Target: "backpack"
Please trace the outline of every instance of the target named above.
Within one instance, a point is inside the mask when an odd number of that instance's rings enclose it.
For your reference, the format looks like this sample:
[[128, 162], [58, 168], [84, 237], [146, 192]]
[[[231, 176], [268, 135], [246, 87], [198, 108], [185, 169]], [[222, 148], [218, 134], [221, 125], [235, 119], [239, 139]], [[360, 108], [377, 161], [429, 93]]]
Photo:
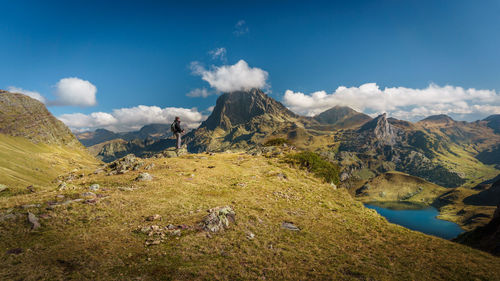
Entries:
[[171, 132], [174, 133], [176, 132], [175, 125], [175, 120], [171, 125]]

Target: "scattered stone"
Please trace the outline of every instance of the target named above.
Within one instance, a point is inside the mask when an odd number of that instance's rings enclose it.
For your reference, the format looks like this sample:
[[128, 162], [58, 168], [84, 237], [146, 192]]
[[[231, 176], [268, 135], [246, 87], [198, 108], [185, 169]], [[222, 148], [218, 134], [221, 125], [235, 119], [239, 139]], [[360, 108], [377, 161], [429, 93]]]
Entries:
[[105, 170], [101, 168], [96, 169], [93, 173], [96, 174], [100, 174], [105, 172]]
[[210, 152], [209, 155], [211, 156], [215, 156], [217, 154], [214, 152]]
[[329, 184], [333, 187], [331, 188], [335, 190], [337, 189], [337, 184], [336, 186], [333, 182]]
[[94, 191], [95, 191], [99, 190], [100, 186], [99, 184], [92, 184], [89, 188], [89, 190]]
[[77, 199], [64, 201], [65, 202], [49, 202], [48, 210], [49, 209], [54, 209], [56, 207], [60, 206], [64, 206], [69, 205], [73, 203], [80, 202], [84, 201], [84, 199], [80, 198]]
[[241, 187], [246, 187], [247, 184], [245, 183], [237, 183], [236, 186]]
[[67, 189], [67, 185], [66, 182], [61, 182], [63, 183], [59, 184], [58, 189], [58, 191], [62, 191]]
[[176, 226], [172, 225], [173, 224], [169, 224], [165, 227], [169, 230], [172, 230], [176, 229]]
[[93, 198], [91, 199], [87, 199], [82, 203], [87, 204], [95, 204], [99, 201], [98, 200], [97, 198]]
[[172, 236], [181, 236], [181, 230], [177, 229], [178, 230], [175, 230], [172, 232], [171, 233]]
[[12, 213], [9, 213], [5, 215], [0, 215], [0, 222], [7, 220], [12, 220], [17, 218], [17, 215]]
[[18, 255], [24, 252], [25, 251], [21, 248], [12, 248], [14, 249], [10, 249], [6, 251], [6, 254], [11, 254]]
[[291, 222], [283, 222], [281, 227], [284, 229], [290, 230], [293, 231], [301, 231], [299, 230], [301, 229], [296, 226]]
[[201, 223], [202, 229], [209, 232], [217, 232], [222, 231], [229, 228], [230, 223], [235, 223], [235, 212], [231, 207], [227, 206], [218, 207], [207, 210], [209, 214], [205, 217]]
[[346, 172], [342, 172], [340, 176], [340, 181], [342, 181], [342, 182], [347, 180], [349, 178], [349, 174]]
[[23, 209], [38, 208], [42, 206], [39, 204], [29, 204], [25, 205], [22, 205], [21, 208]]
[[[158, 245], [162, 242], [161, 241], [160, 239], [150, 239], [146, 241], [146, 246], [157, 245]], [[152, 259], [148, 259], [149, 261]]]
[[134, 180], [139, 181], [151, 181], [153, 178], [150, 174], [146, 173], [140, 173], [136, 179]]
[[157, 214], [150, 216], [146, 218], [146, 221], [151, 221], [160, 220], [162, 218], [161, 215]]
[[117, 188], [121, 191], [131, 191], [135, 190], [135, 188], [129, 187], [119, 187]]
[[2, 192], [8, 190], [8, 187], [6, 185], [2, 184], [0, 184], [0, 192]]
[[63, 199], [66, 197], [64, 195], [60, 194], [55, 196], [57, 197], [55, 198], [59, 199]]
[[147, 167], [146, 165], [144, 169], [146, 170], [150, 170], [154, 168], [155, 166], [155, 164], [153, 163], [148, 164]]
[[28, 186], [26, 187], [28, 191], [32, 192], [30, 193], [35, 193], [35, 189], [33, 185]]
[[84, 192], [86, 193], [82, 193], [81, 196], [84, 197], [96, 197], [97, 195], [95, 193], [91, 192]]
[[35, 230], [41, 227], [39, 220], [33, 213], [29, 212], [27, 213], [28, 217], [28, 222], [31, 223], [31, 229], [34, 230]]
[[132, 154], [129, 154], [124, 157], [116, 160], [108, 165], [107, 168], [110, 172], [107, 174], [121, 174], [125, 173], [129, 171], [137, 170], [144, 165], [144, 162]]
[[250, 232], [248, 232], [246, 237], [248, 238], [246, 239], [253, 240], [255, 236], [255, 234], [254, 234]]

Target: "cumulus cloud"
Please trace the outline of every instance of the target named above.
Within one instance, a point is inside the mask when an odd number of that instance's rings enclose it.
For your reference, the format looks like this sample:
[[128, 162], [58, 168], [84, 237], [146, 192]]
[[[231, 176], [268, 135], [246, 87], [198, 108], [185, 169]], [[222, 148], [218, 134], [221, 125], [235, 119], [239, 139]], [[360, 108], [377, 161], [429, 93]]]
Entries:
[[225, 63], [227, 60], [226, 56], [227, 52], [225, 48], [223, 47], [219, 47], [221, 48], [216, 48], [213, 50], [209, 51], [209, 54], [213, 60], [217, 60], [218, 59]]
[[210, 91], [205, 88], [199, 89], [201, 88], [196, 88], [187, 93], [186, 96], [191, 97], [201, 97], [205, 98], [211, 95], [217, 94], [215, 92], [211, 91]]
[[466, 116], [482, 116], [500, 113], [500, 94], [493, 90], [479, 90], [472, 88], [466, 89], [449, 85], [442, 87], [431, 83], [427, 88], [419, 89], [396, 87], [380, 89], [376, 83], [368, 83], [357, 87], [349, 87], [339, 86], [331, 95], [324, 91], [319, 91], [308, 94], [287, 90], [283, 98], [283, 103], [296, 113], [311, 116], [318, 114], [336, 105], [348, 106], [356, 110], [364, 112], [373, 116], [385, 112], [394, 117], [413, 121], [430, 115], [443, 114]]
[[39, 92], [35, 91], [26, 90], [18, 87], [10, 86], [6, 89], [10, 92], [15, 93], [20, 93], [26, 95], [43, 103], [46, 103], [46, 100]]
[[140, 105], [135, 107], [116, 109], [110, 113], [102, 112], [96, 112], [89, 114], [76, 113], [70, 114], [64, 114], [57, 117], [74, 131], [78, 131], [93, 130], [99, 128], [104, 128], [112, 131], [119, 132], [132, 131], [140, 129], [144, 125], [155, 123], [164, 124], [168, 124], [172, 123], [175, 117], [179, 116], [184, 125], [189, 129], [193, 129], [199, 126], [201, 122], [207, 118], [195, 108], [188, 109], [171, 107], [161, 108], [157, 106], [150, 106]]
[[56, 98], [53, 100], [47, 100], [43, 95], [36, 91], [31, 91], [23, 89], [19, 87], [11, 86], [7, 88], [11, 92], [21, 93], [36, 99], [49, 106], [81, 106], [83, 107], [96, 105], [96, 97], [97, 89], [91, 82], [75, 77], [61, 79], [54, 87], [55, 89], [54, 94]]
[[97, 88], [91, 82], [74, 77], [61, 79], [55, 86], [55, 92], [56, 100], [51, 102], [50, 101], [50, 105], [67, 106], [83, 106], [83, 107], [96, 105], [96, 98]]
[[246, 24], [245, 20], [240, 20], [235, 24], [234, 28], [233, 33], [235, 36], [241, 36], [249, 32], [249, 29], [247, 25]]
[[250, 67], [244, 60], [240, 60], [235, 65], [214, 66], [209, 70], [204, 68], [199, 62], [191, 62], [191, 69], [193, 74], [201, 76], [202, 79], [210, 84], [210, 86], [221, 92], [232, 92], [236, 91], [249, 90], [253, 88], [267, 88], [267, 83], [268, 73], [262, 69], [254, 67], [255, 68]]

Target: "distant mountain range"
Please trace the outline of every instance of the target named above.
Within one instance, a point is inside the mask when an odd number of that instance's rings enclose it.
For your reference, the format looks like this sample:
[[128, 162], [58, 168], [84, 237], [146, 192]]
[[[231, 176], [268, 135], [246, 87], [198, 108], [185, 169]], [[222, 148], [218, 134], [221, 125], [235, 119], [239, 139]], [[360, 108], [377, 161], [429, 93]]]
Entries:
[[172, 136], [172, 134], [170, 131], [170, 124], [151, 124], [143, 126], [139, 131], [126, 132], [122, 132], [116, 133], [109, 130], [103, 129], [98, 129], [94, 131], [90, 131], [78, 133], [74, 134], [80, 141], [83, 145], [89, 147], [101, 143], [115, 139], [121, 139], [127, 141], [138, 139], [142, 140], [149, 139], [155, 140], [165, 138]]

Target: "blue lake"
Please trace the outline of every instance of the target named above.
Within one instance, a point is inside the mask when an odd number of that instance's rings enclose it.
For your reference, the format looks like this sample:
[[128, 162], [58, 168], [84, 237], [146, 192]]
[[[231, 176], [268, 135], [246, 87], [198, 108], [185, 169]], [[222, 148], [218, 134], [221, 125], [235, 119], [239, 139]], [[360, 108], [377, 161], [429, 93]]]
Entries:
[[451, 222], [438, 219], [435, 217], [440, 214], [434, 207], [404, 202], [372, 202], [364, 205], [368, 208], [376, 210], [381, 215], [385, 217], [389, 222], [403, 226], [407, 228], [446, 239], [450, 239], [454, 238], [464, 231], [456, 224]]

